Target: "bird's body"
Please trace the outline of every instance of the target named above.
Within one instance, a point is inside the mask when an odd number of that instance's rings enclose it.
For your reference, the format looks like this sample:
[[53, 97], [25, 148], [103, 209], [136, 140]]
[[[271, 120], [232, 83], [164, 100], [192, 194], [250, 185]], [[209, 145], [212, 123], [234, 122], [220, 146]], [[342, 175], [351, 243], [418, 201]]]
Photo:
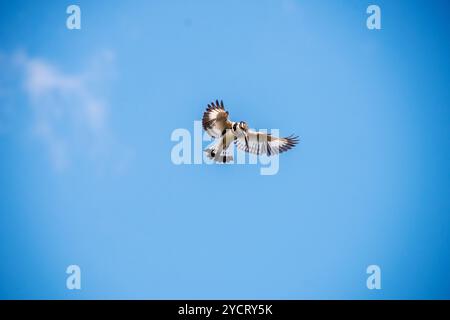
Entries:
[[269, 156], [281, 153], [290, 149], [298, 143], [298, 137], [291, 136], [284, 138], [275, 137], [266, 133], [254, 131], [248, 128], [247, 124], [243, 121], [237, 122], [233, 122], [228, 119], [229, 111], [225, 111], [223, 100], [210, 103], [203, 115], [202, 124], [205, 131], [212, 137], [219, 140], [214, 146], [205, 150], [209, 158], [215, 161], [224, 163], [232, 161], [233, 157], [225, 153], [233, 140], [237, 147], [244, 151], [258, 155], [265, 154]]

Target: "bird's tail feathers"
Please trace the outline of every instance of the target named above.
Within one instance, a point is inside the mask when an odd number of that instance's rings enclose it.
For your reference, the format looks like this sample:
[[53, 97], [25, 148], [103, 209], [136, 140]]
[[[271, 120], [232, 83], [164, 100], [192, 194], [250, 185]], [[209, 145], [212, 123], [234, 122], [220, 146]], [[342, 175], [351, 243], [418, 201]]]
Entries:
[[208, 148], [204, 150], [206, 154], [208, 159], [213, 160], [216, 162], [221, 163], [228, 163], [232, 161], [234, 159], [232, 155], [227, 154], [226, 150], [218, 153], [215, 152], [217, 151], [213, 148]]

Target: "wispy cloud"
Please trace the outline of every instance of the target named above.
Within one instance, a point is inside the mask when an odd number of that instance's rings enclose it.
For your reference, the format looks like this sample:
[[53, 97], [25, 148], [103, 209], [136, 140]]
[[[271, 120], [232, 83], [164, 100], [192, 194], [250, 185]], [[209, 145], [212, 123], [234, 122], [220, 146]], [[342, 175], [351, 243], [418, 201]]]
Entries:
[[[15, 66], [21, 75], [20, 80], [21, 86], [26, 94], [27, 100], [32, 116], [31, 132], [44, 146], [48, 153], [54, 169], [60, 172], [69, 169], [74, 159], [90, 159], [109, 158], [110, 154], [118, 147], [109, 126], [109, 104], [106, 98], [101, 94], [97, 84], [110, 80], [104, 78], [99, 70], [114, 70], [114, 56], [112, 52], [106, 51], [94, 59], [93, 63], [96, 67], [90, 66], [89, 70], [78, 73], [63, 72], [56, 64], [41, 58], [31, 57], [24, 53], [13, 54], [7, 60]], [[124, 166], [120, 163], [119, 168]]]

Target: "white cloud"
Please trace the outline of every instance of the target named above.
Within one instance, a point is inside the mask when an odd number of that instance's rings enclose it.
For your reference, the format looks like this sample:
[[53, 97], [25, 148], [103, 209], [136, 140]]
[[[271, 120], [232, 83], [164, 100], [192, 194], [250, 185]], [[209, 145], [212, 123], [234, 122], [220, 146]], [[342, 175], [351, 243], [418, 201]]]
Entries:
[[[20, 80], [22, 87], [26, 94], [32, 116], [31, 132], [45, 147], [55, 170], [60, 172], [69, 169], [74, 159], [81, 160], [103, 160], [110, 164], [111, 152], [117, 152], [118, 144], [114, 139], [108, 124], [109, 106], [107, 99], [99, 93], [98, 86], [108, 80], [103, 76], [102, 71], [114, 69], [114, 56], [112, 52], [106, 51], [91, 62], [87, 71], [73, 74], [61, 71], [56, 65], [45, 59], [35, 58], [22, 53], [11, 56], [9, 60], [15, 66], [21, 75]], [[122, 168], [124, 164], [120, 163], [116, 165]], [[4, 54], [2, 60], [7, 60]], [[125, 150], [120, 150], [120, 155]]]

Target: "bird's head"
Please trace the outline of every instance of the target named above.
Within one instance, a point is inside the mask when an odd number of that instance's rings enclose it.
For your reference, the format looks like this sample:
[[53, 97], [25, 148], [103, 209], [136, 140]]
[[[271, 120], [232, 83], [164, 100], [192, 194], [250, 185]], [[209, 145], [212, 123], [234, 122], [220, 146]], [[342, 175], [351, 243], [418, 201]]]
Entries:
[[239, 127], [242, 131], [247, 132], [248, 128], [248, 126], [246, 122], [242, 121], [239, 123]]

